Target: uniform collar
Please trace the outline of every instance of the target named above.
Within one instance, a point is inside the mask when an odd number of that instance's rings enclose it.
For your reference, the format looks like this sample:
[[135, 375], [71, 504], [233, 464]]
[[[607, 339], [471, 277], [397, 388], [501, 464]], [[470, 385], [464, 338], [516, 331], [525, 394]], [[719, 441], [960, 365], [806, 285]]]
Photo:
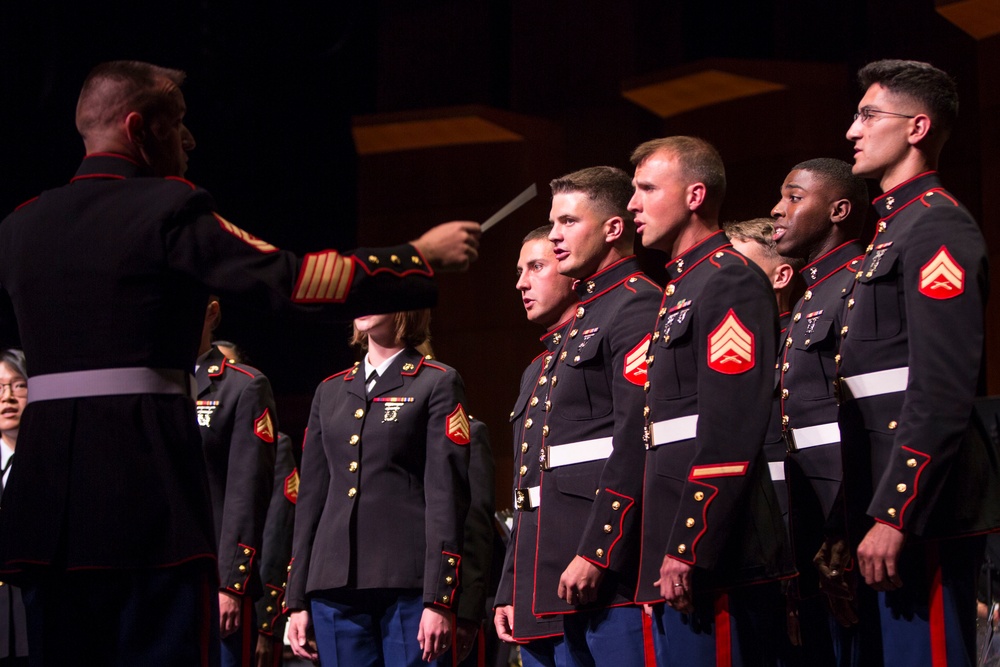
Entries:
[[857, 240], [851, 240], [833, 249], [804, 267], [800, 272], [808, 288], [812, 288], [838, 271], [854, 262], [863, 254], [863, 250]]
[[550, 353], [559, 350], [567, 325], [574, 320], [572, 316], [559, 324], [551, 330], [542, 335], [539, 339]]
[[214, 346], [212, 346], [207, 353], [200, 357], [198, 363], [195, 375], [197, 384], [198, 394], [200, 395], [210, 387], [212, 379], [217, 377], [223, 374], [226, 364], [226, 359], [221, 350]]
[[634, 255], [630, 255], [619, 260], [584, 280], [578, 281], [574, 287], [582, 305], [597, 298], [635, 273], [639, 272], [638, 264]]
[[124, 179], [142, 175], [142, 167], [132, 159], [124, 155], [112, 153], [94, 153], [86, 156], [77, 171], [72, 181], [87, 179]]
[[873, 204], [878, 214], [880, 220], [892, 217], [893, 215], [918, 199], [928, 191], [935, 189], [941, 189], [942, 185], [936, 171], [929, 171], [918, 175], [898, 185], [874, 200]]
[[731, 248], [731, 244], [722, 230], [718, 230], [682, 253], [666, 264], [669, 281], [673, 282], [683, 276], [695, 266], [713, 254], [727, 248]]

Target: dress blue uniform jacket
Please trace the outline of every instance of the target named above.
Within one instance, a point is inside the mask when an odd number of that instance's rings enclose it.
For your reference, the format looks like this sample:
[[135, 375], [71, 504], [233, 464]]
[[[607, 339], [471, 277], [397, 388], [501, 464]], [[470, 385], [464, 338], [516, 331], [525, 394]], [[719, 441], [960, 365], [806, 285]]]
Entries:
[[310, 592], [342, 588], [361, 589], [421, 589], [424, 603], [454, 611], [460, 582], [464, 524], [470, 502], [468, 473], [470, 426], [464, 407], [463, 381], [454, 369], [421, 356], [417, 351], [407, 347], [378, 380], [369, 398], [359, 365], [328, 378], [318, 387], [313, 401], [303, 453], [287, 599], [288, 609], [307, 609]]
[[[211, 196], [183, 179], [147, 177], [138, 164], [118, 154], [87, 155], [71, 183], [45, 193], [20, 207], [0, 224], [0, 286], [10, 297], [28, 361], [29, 378], [43, 374], [126, 367], [150, 367], [188, 372], [195, 365], [207, 294], [244, 295], [261, 303], [325, 303], [341, 316], [430, 306], [436, 298], [430, 270], [410, 245], [344, 255], [330, 250], [299, 258], [250, 235], [217, 214]], [[216, 546], [204, 460], [193, 399], [180, 395], [133, 394], [30, 402], [24, 412], [19, 437], [18, 463], [9, 478], [0, 519], [0, 571], [8, 573], [55, 562], [62, 568], [149, 568], [215, 557]]]

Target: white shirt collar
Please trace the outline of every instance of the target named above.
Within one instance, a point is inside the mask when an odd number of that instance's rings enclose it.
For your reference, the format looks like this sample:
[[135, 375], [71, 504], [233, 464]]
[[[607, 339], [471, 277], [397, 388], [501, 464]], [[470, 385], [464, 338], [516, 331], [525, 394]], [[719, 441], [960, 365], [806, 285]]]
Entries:
[[404, 348], [391, 356], [378, 366], [373, 368], [367, 354], [365, 355], [364, 364], [364, 378], [367, 380], [372, 370], [377, 372], [379, 377], [383, 376], [393, 361], [406, 349]]

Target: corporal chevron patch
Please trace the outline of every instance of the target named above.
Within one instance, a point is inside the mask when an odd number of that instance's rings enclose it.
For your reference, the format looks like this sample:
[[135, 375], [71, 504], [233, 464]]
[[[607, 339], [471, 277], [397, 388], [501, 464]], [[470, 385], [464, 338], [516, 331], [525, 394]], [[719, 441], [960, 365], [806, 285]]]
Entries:
[[292, 504], [296, 504], [299, 488], [300, 480], [298, 471], [296, 467], [285, 479], [284, 484], [284, 495]]
[[458, 445], [468, 445], [470, 442], [470, 425], [469, 420], [461, 404], [458, 404], [455, 410], [448, 416], [446, 426], [446, 436]]
[[300, 303], [319, 302], [344, 302], [352, 284], [355, 264], [351, 257], [346, 257], [333, 250], [328, 250], [323, 252], [307, 254], [304, 258], [293, 294], [293, 300]]
[[753, 368], [755, 364], [755, 346], [753, 333], [748, 330], [737, 317], [731, 308], [716, 329], [708, 335], [708, 365], [711, 369], [724, 374], [741, 374]]
[[223, 229], [263, 253], [277, 252], [278, 248], [255, 236], [231, 223], [218, 214], [213, 213]]
[[950, 254], [945, 246], [941, 246], [937, 254], [926, 264], [921, 268], [919, 290], [921, 294], [931, 298], [940, 300], [952, 298], [964, 293], [964, 286], [965, 272]]
[[275, 439], [275, 434], [273, 422], [268, 408], [265, 408], [264, 413], [254, 421], [254, 432], [262, 441], [269, 443], [274, 443]]
[[624, 362], [623, 375], [630, 383], [640, 386], [645, 384], [647, 377], [647, 366], [646, 357], [651, 339], [651, 335], [647, 334], [626, 356]]

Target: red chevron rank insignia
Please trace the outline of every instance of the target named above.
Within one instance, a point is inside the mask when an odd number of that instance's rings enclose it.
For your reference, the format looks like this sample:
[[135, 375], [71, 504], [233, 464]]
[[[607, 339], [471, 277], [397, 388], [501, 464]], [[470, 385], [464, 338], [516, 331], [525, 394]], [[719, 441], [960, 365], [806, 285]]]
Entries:
[[740, 374], [753, 368], [755, 364], [754, 336], [739, 320], [731, 308], [717, 328], [708, 335], [708, 366], [715, 371], [726, 374]]
[[216, 213], [213, 213], [223, 229], [261, 252], [266, 253], [276, 252], [278, 248], [251, 234], [231, 223]]
[[646, 357], [651, 339], [651, 335], [647, 334], [638, 345], [627, 354], [624, 361], [623, 376], [631, 383], [639, 386], [643, 386], [647, 379], [647, 366]]
[[285, 478], [284, 487], [284, 495], [292, 504], [296, 504], [299, 490], [300, 479], [297, 468]]
[[470, 425], [469, 420], [461, 404], [458, 404], [457, 408], [447, 417], [446, 432], [447, 437], [457, 444], [462, 445], [468, 445], [470, 442]]
[[273, 422], [270, 415], [269, 408], [265, 408], [264, 413], [254, 421], [254, 433], [265, 442], [270, 443], [274, 443], [275, 437]]
[[921, 269], [919, 290], [921, 294], [934, 299], [947, 299], [963, 294], [965, 273], [950, 254], [945, 246], [941, 246], [937, 254], [926, 264]]

